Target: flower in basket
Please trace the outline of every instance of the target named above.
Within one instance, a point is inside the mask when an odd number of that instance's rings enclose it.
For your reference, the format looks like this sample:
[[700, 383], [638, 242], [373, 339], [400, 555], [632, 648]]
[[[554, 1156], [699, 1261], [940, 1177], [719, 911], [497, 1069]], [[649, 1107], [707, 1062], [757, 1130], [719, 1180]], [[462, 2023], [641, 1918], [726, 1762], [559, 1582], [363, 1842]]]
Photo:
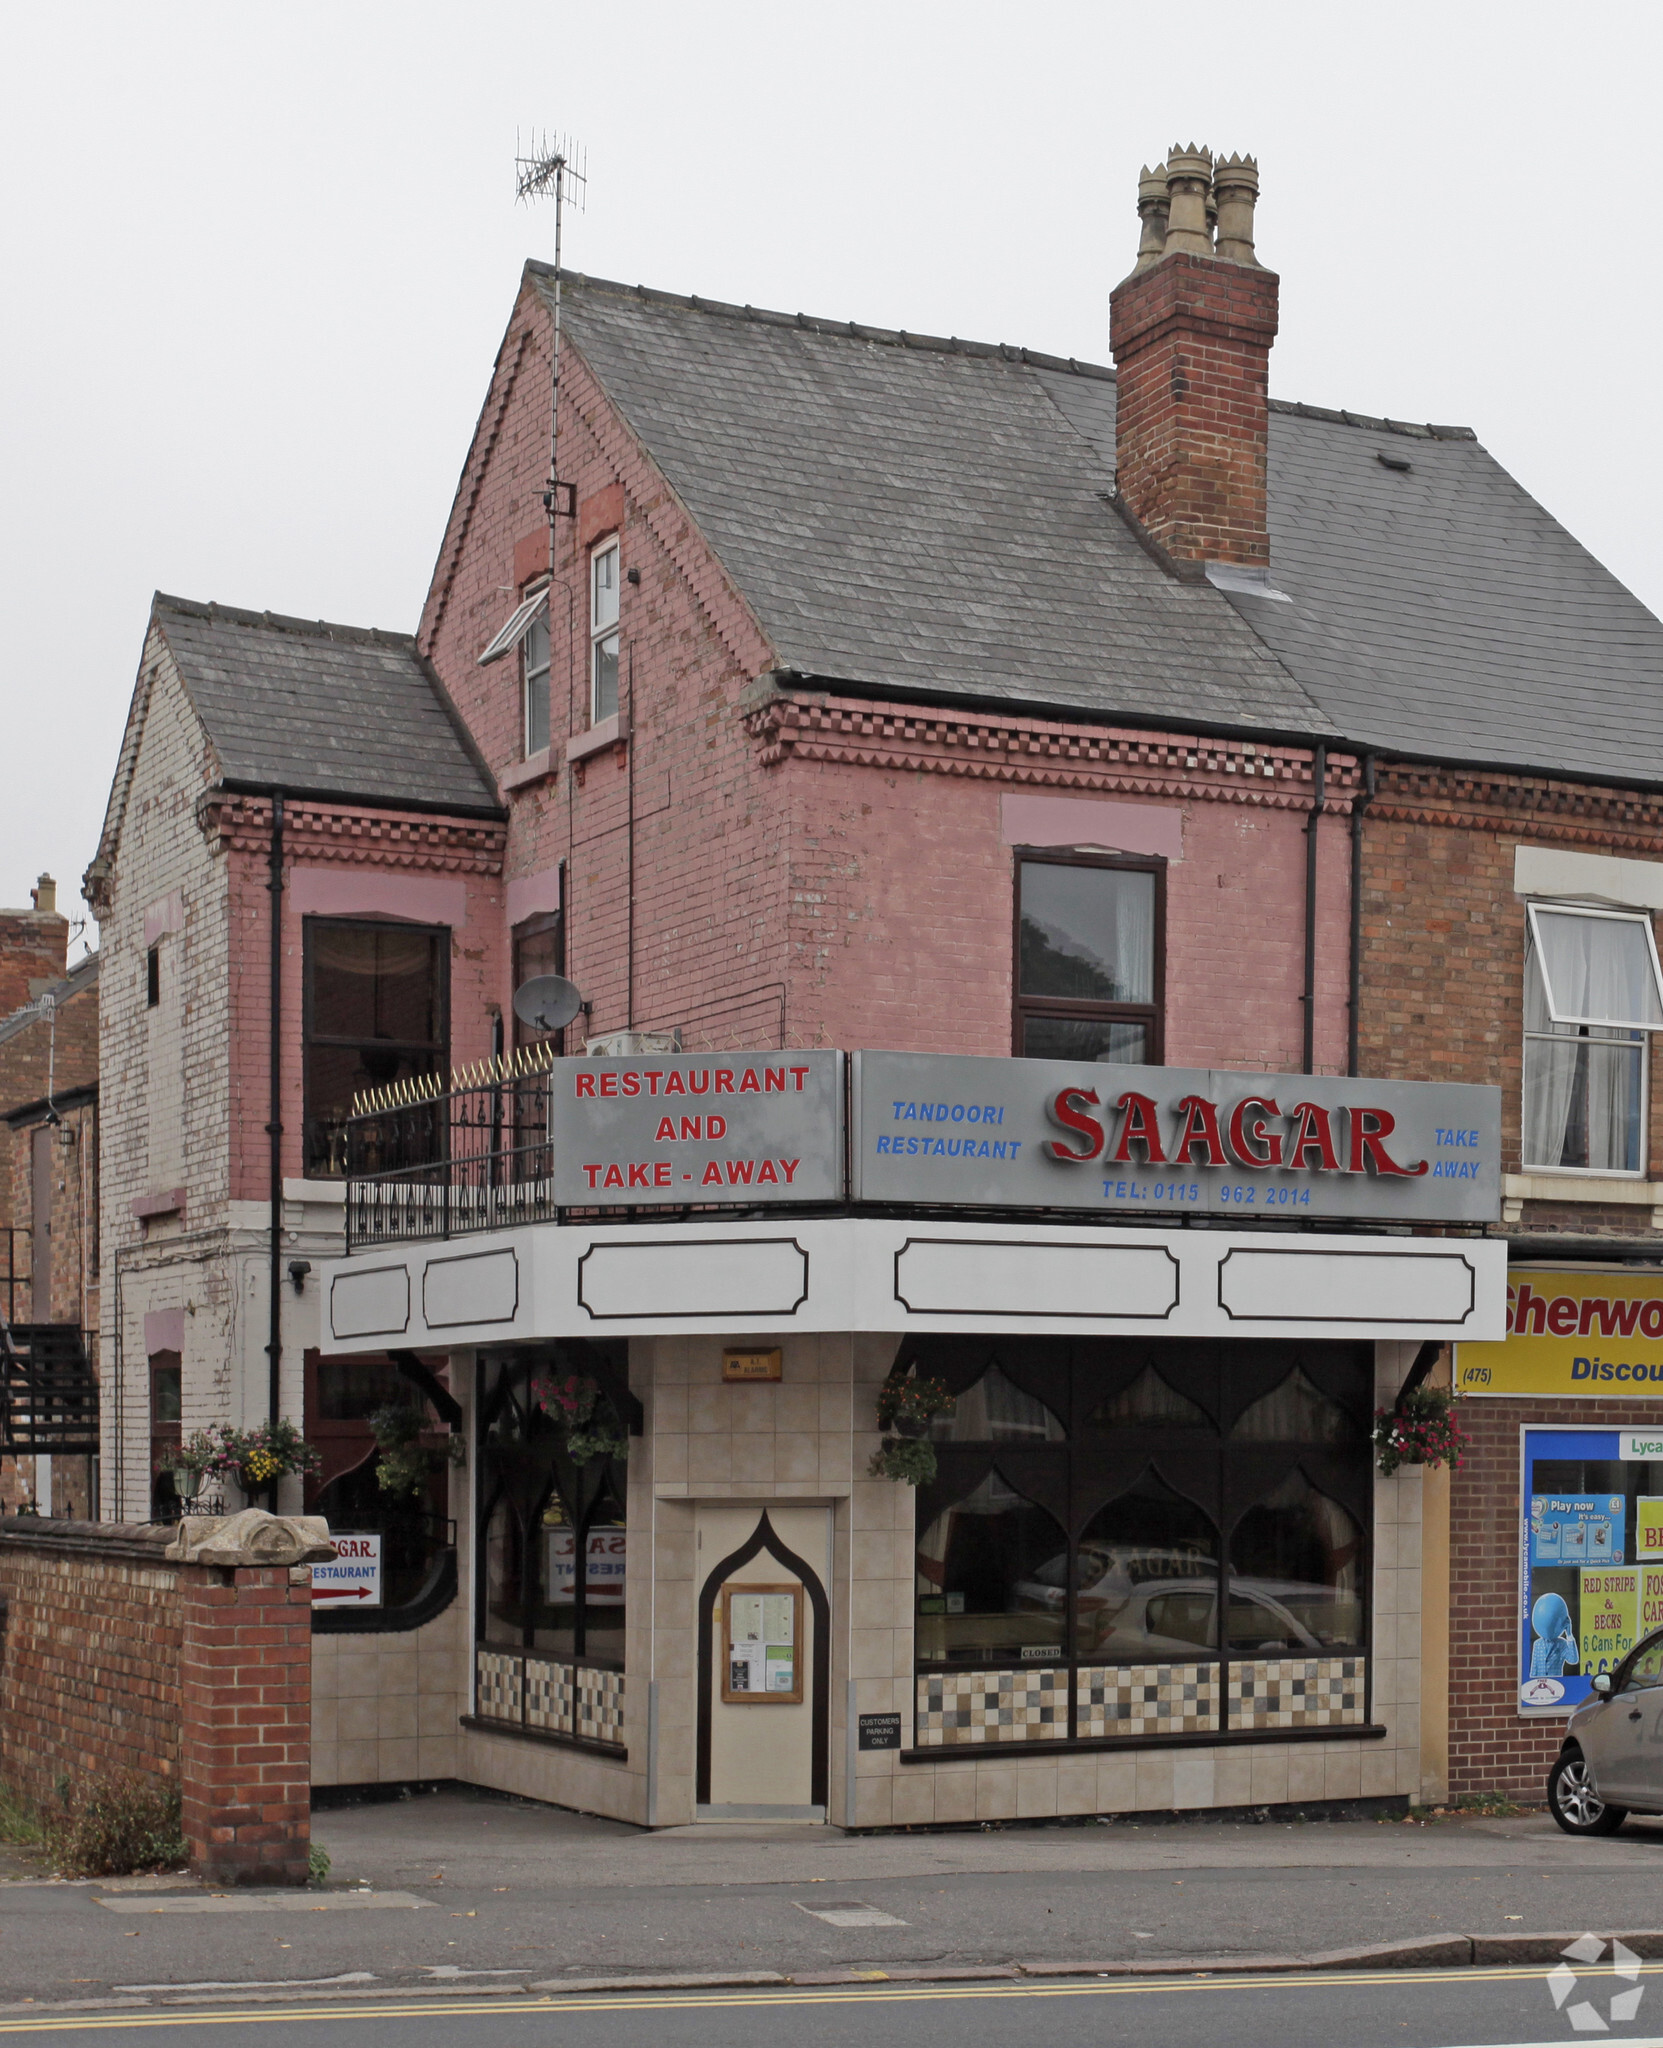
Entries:
[[936, 1379], [892, 1376], [880, 1387], [876, 1400], [877, 1421], [885, 1434], [868, 1467], [869, 1475], [915, 1486], [928, 1483], [936, 1477], [938, 1465], [934, 1446], [926, 1439], [931, 1422], [938, 1416], [952, 1414], [957, 1401], [943, 1382]]
[[257, 1491], [290, 1474], [314, 1471], [321, 1465], [321, 1453], [304, 1441], [298, 1426], [286, 1419], [241, 1431], [219, 1423], [197, 1431], [182, 1444], [176, 1458], [176, 1469], [197, 1476], [198, 1487], [202, 1478], [235, 1478], [247, 1494]]
[[448, 1465], [461, 1465], [465, 1455], [464, 1438], [453, 1432], [441, 1450], [424, 1445], [419, 1441], [430, 1425], [421, 1407], [408, 1403], [392, 1403], [375, 1410], [367, 1420], [381, 1454], [376, 1466], [378, 1488], [394, 1497], [420, 1498], [433, 1474]]
[[1377, 1409], [1372, 1437], [1380, 1472], [1388, 1477], [1402, 1465], [1446, 1465], [1453, 1470], [1461, 1470], [1471, 1440], [1455, 1420], [1450, 1390], [1421, 1386], [1406, 1394], [1394, 1409]]
[[595, 1379], [574, 1373], [562, 1378], [534, 1371], [530, 1382], [531, 1397], [563, 1434], [567, 1454], [575, 1464], [585, 1465], [602, 1458], [627, 1459], [629, 1441]]

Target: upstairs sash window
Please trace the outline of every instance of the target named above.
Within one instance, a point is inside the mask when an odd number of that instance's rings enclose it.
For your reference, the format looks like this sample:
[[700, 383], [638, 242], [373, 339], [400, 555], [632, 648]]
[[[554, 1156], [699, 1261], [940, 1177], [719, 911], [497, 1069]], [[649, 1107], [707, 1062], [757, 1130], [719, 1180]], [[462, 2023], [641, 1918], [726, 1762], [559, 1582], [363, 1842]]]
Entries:
[[1650, 1032], [1663, 1030], [1663, 982], [1650, 920], [1643, 914], [1533, 904], [1528, 907], [1523, 1100], [1523, 1164], [1528, 1168], [1639, 1175], [1645, 1168], [1646, 1055]]

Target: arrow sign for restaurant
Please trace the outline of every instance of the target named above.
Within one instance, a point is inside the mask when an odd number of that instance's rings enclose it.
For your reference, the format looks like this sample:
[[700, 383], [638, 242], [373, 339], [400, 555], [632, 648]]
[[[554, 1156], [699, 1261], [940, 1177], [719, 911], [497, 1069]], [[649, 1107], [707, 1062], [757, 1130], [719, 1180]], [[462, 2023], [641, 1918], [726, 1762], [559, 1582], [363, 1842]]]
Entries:
[[378, 1534], [352, 1534], [330, 1532], [338, 1554], [335, 1560], [312, 1566], [312, 1594], [314, 1606], [356, 1608], [382, 1605], [382, 1537]]

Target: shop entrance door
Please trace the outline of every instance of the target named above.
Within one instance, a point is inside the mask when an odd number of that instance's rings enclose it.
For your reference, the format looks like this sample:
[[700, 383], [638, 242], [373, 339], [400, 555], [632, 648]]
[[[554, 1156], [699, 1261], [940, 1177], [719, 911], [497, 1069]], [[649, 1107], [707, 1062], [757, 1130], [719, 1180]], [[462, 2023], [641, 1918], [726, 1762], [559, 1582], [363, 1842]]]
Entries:
[[824, 1820], [827, 1806], [830, 1617], [826, 1586], [830, 1563], [830, 1510], [820, 1508], [700, 1508], [697, 1522], [700, 1652], [696, 1812], [699, 1819]]

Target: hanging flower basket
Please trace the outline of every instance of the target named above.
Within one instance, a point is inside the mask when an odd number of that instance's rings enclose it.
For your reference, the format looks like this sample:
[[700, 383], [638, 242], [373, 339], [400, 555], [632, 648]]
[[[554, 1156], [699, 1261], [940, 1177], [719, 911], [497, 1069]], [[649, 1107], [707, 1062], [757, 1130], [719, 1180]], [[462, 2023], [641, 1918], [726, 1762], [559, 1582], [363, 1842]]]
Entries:
[[915, 1486], [932, 1481], [938, 1468], [934, 1446], [928, 1440], [928, 1430], [935, 1417], [952, 1413], [957, 1401], [943, 1382], [932, 1379], [890, 1377], [879, 1389], [876, 1400], [877, 1424], [886, 1432], [868, 1467], [869, 1475]]
[[628, 1438], [595, 1380], [575, 1373], [560, 1379], [551, 1374], [533, 1372], [530, 1383], [531, 1398], [564, 1435], [566, 1452], [574, 1464], [582, 1466], [606, 1458], [624, 1461], [628, 1455]]
[[197, 1474], [197, 1486], [188, 1492], [181, 1486], [181, 1497], [189, 1499], [200, 1490], [202, 1479], [233, 1477], [248, 1497], [287, 1476], [312, 1472], [321, 1467], [321, 1452], [305, 1442], [297, 1425], [285, 1418], [241, 1431], [219, 1423], [194, 1432], [180, 1447], [174, 1458], [174, 1469], [185, 1475]]
[[367, 1420], [381, 1454], [376, 1466], [377, 1487], [395, 1499], [421, 1497], [433, 1473], [464, 1462], [465, 1448], [461, 1434], [451, 1434], [440, 1449], [423, 1444], [420, 1440], [430, 1427], [421, 1407], [396, 1402], [375, 1410]]
[[1395, 1409], [1377, 1409], [1372, 1439], [1380, 1472], [1388, 1477], [1402, 1465], [1446, 1465], [1452, 1470], [1462, 1469], [1471, 1440], [1454, 1419], [1450, 1390], [1422, 1386], [1405, 1395]]

